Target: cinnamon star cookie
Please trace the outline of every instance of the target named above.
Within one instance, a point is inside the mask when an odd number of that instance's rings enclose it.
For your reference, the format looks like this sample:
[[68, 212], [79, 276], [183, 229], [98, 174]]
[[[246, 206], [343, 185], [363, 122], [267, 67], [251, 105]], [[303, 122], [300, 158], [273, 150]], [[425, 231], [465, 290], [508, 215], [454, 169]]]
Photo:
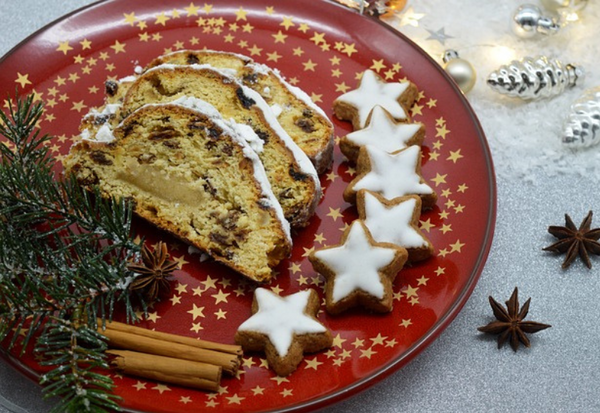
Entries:
[[423, 209], [431, 208], [437, 200], [437, 195], [434, 191], [425, 181], [421, 174], [421, 148], [415, 145], [390, 154], [376, 147], [368, 145], [360, 149], [357, 165], [357, 175], [349, 184], [343, 194], [344, 200], [351, 203], [356, 203], [356, 194], [359, 190], [364, 189], [377, 193], [389, 200], [399, 197], [410, 195], [417, 195], [421, 197]]
[[340, 142], [340, 148], [343, 154], [352, 162], [356, 162], [358, 158], [360, 148], [367, 145], [375, 146], [389, 153], [395, 152], [412, 145], [422, 145], [425, 135], [425, 127], [420, 123], [414, 123], [396, 122], [392, 116], [381, 106], [378, 105], [372, 110], [367, 127], [363, 129], [355, 131], [343, 137]]
[[292, 373], [303, 359], [304, 352], [312, 353], [328, 348], [332, 345], [332, 337], [330, 331], [315, 318], [320, 305], [318, 294], [312, 289], [302, 291], [283, 297], [263, 288], [256, 288], [252, 308], [252, 316], [239, 326], [234, 340], [246, 351], [264, 351], [270, 367], [280, 376], [286, 376]]
[[390, 201], [377, 194], [364, 190], [360, 190], [357, 197], [357, 207], [360, 219], [364, 221], [375, 241], [394, 244], [407, 249], [409, 262], [421, 261], [433, 255], [434, 249], [428, 238], [423, 235], [418, 226], [421, 210], [421, 199], [415, 195], [396, 198]]
[[392, 244], [375, 242], [364, 224], [361, 220], [355, 220], [344, 233], [340, 244], [313, 252], [309, 255], [309, 259], [314, 269], [325, 277], [327, 281], [325, 288], [326, 308], [329, 313], [336, 314], [359, 305], [377, 312], [388, 312], [392, 310], [392, 284], [398, 273], [406, 261], [408, 254], [405, 249]]
[[376, 105], [380, 105], [388, 111], [395, 120], [409, 120], [408, 110], [417, 98], [418, 92], [417, 87], [411, 82], [386, 82], [372, 70], [366, 70], [363, 74], [357, 89], [352, 90], [338, 97], [333, 103], [334, 113], [339, 119], [351, 121], [353, 126], [354, 130], [362, 129], [366, 126], [370, 112]]

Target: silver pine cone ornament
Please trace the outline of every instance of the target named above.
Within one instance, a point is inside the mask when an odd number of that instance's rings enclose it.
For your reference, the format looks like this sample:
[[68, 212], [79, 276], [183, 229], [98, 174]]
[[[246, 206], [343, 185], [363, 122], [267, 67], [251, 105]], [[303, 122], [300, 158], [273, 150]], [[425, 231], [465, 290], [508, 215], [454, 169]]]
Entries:
[[587, 148], [600, 143], [600, 86], [587, 91], [578, 99], [573, 103], [563, 129], [562, 142], [565, 146], [578, 149], [581, 148]]
[[571, 64], [564, 65], [558, 60], [549, 60], [545, 55], [533, 58], [528, 57], [501, 67], [488, 76], [487, 83], [494, 91], [512, 97], [517, 97], [526, 100], [532, 100], [552, 97], [558, 95], [568, 88], [575, 86], [577, 81], [583, 77], [583, 70]]

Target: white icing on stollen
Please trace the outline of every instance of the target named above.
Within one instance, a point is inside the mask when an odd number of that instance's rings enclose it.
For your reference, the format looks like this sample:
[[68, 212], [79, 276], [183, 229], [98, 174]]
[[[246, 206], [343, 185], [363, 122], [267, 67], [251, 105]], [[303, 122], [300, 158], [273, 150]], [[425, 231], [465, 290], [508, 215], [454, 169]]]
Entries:
[[372, 169], [354, 184], [353, 190], [357, 192], [361, 189], [365, 189], [380, 193], [386, 198], [390, 200], [397, 197], [414, 194], [419, 195], [432, 194], [433, 190], [429, 185], [422, 183], [420, 175], [416, 172], [417, 166], [420, 162], [421, 152], [420, 147], [415, 145], [411, 146], [396, 153], [390, 154], [374, 146], [367, 145], [366, 148]]
[[427, 241], [411, 225], [411, 221], [414, 211], [417, 207], [417, 202], [414, 198], [410, 198], [390, 208], [383, 204], [373, 195], [365, 191], [364, 200], [365, 217], [364, 221], [372, 236], [377, 242], [388, 242], [406, 248], [417, 248], [424, 247], [428, 245]]
[[84, 117], [86, 118], [91, 116], [95, 116], [95, 117], [99, 116], [112, 115], [116, 114], [119, 109], [120, 109], [122, 105], [118, 103], [113, 103], [115, 104], [109, 104], [105, 105], [101, 112], [95, 108], [94, 108]]
[[[232, 52], [228, 52], [215, 50], [206, 49], [201, 51], [202, 55], [203, 54], [226, 55], [233, 56], [239, 59], [245, 63], [249, 63], [253, 60], [247, 56], [240, 54]], [[193, 54], [197, 52], [196, 50], [178, 50], [164, 55], [165, 57], [177, 55], [182, 54], [186, 54], [190, 53]], [[235, 69], [230, 69], [233, 70]]]
[[399, 97], [409, 88], [410, 82], [397, 82], [387, 83], [383, 81], [371, 70], [366, 70], [363, 75], [358, 88], [350, 91], [338, 97], [336, 100], [347, 104], [357, 108], [360, 128], [365, 128], [369, 113], [377, 104], [384, 108], [391, 114], [393, 118], [398, 120], [407, 119], [407, 115], [404, 109], [398, 101]]
[[266, 335], [277, 351], [280, 357], [285, 357], [287, 354], [295, 335], [318, 333], [323, 333], [327, 331], [324, 326], [304, 312], [308, 304], [310, 296], [310, 290], [305, 290], [283, 297], [263, 288], [256, 288], [255, 295], [258, 305], [258, 311], [238, 327], [238, 331], [254, 331]]
[[279, 137], [281, 138], [285, 145], [292, 153], [302, 172], [310, 176], [314, 180], [318, 193], [321, 190], [320, 183], [316, 169], [308, 157], [298, 146], [278, 122], [272, 110], [263, 98], [255, 91], [245, 86], [241, 85], [244, 95], [255, 101], [256, 106], [263, 112], [265, 119]]
[[[106, 122], [95, 132], [90, 128], [83, 130], [80, 135], [82, 140], [93, 142], [109, 143], [115, 140], [112, 129], [109, 123]], [[88, 114], [84, 115], [84, 119], [92, 118], [96, 118], [104, 116], [111, 116], [115, 115], [122, 105], [117, 103], [115, 104], [108, 104], [103, 107], [102, 112], [95, 108], [93, 108]]]
[[137, 78], [137, 76], [133, 75], [129, 75], [131, 76], [127, 76], [118, 80], [119, 83], [129, 83], [134, 82]]
[[380, 106], [376, 104], [371, 113], [371, 117], [369, 123], [366, 128], [349, 133], [345, 138], [350, 142], [357, 146], [371, 145], [390, 153], [395, 152], [408, 146], [407, 144], [421, 128], [421, 124], [409, 123], [397, 123], [387, 115], [386, 111]]
[[315, 251], [314, 256], [330, 268], [335, 274], [332, 293], [333, 303], [337, 302], [358, 290], [364, 291], [380, 300], [384, 298], [385, 290], [379, 272], [395, 260], [396, 253], [394, 249], [372, 245], [363, 226], [357, 220], [352, 223], [344, 244], [338, 247]]
[[149, 69], [144, 73], [150, 73], [155, 71], [160, 70], [166, 69], [173, 70], [184, 68], [191, 68], [195, 70], [200, 70], [207, 69], [211, 70], [216, 71], [230, 78], [235, 78], [237, 74], [236, 70], [232, 69], [224, 68], [217, 68], [209, 64], [195, 64], [187, 65], [173, 64], [167, 63], [169, 64], [162, 64]]
[[95, 139], [98, 142], [107, 142], [105, 143], [111, 142], [115, 140], [115, 136], [113, 134], [112, 130], [108, 124], [105, 124], [96, 132]]
[[277, 118], [283, 113], [283, 109], [280, 105], [276, 104], [274, 104], [270, 106], [270, 107], [272, 111]]
[[225, 78], [226, 83], [233, 83], [242, 88], [243, 94], [254, 101], [257, 108], [263, 112], [265, 120], [282, 140], [285, 145], [292, 153], [302, 172], [310, 176], [315, 183], [316, 188], [319, 194], [321, 190], [317, 172], [307, 155], [303, 152], [279, 123], [276, 117], [271, 109], [264, 99], [255, 91], [243, 85], [236, 80], [235, 76], [236, 72], [234, 70], [217, 68], [208, 64], [177, 65], [173, 64], [163, 64], [148, 70], [146, 73], [150, 73], [157, 70], [164, 69], [174, 70], [184, 68], [191, 68], [195, 70], [210, 70], [218, 73]]
[[249, 66], [253, 68], [260, 67], [267, 74], [271, 73], [279, 80], [282, 85], [298, 99], [322, 116], [330, 125], [332, 125], [331, 121], [322, 109], [322, 108], [315, 104], [308, 94], [303, 90], [298, 87], [291, 85], [280, 73], [277, 69], [272, 69], [265, 65], [254, 64]]
[[94, 134], [90, 129], [86, 129], [82, 131], [80, 135], [82, 139], [89, 142], [102, 143], [108, 143], [112, 142], [116, 139], [111, 128], [110, 128], [109, 124], [103, 124]]
[[[216, 108], [207, 102], [192, 96], [183, 96], [170, 103], [179, 105], [200, 111], [210, 116], [211, 119], [219, 121], [221, 120], [225, 121]], [[263, 151], [264, 143], [256, 134], [252, 128], [246, 125], [237, 123], [231, 119], [226, 121], [227, 123], [241, 135], [255, 152], [260, 153]]]

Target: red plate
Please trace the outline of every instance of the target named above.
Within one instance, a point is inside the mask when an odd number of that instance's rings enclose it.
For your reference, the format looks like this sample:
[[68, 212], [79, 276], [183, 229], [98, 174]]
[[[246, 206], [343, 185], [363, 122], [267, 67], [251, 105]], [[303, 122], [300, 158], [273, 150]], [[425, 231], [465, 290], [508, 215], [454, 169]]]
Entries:
[[[439, 66], [412, 42], [375, 19], [365, 17], [336, 4], [320, 1], [221, 0], [195, 4], [185, 0], [135, 2], [114, 0], [96, 4], [66, 17], [30, 37], [0, 62], [0, 90], [35, 91], [47, 106], [40, 126], [47, 133], [57, 135], [50, 144], [51, 152], [60, 160], [77, 136], [79, 120], [91, 108], [102, 103], [104, 80], [132, 75], [135, 65], [144, 65], [161, 53], [186, 48], [206, 48], [243, 53], [280, 70], [290, 81], [305, 90], [332, 117], [332, 100], [357, 85], [357, 74], [370, 67], [390, 82], [406, 78], [416, 83], [422, 95], [412, 111], [414, 119], [426, 125], [423, 165], [424, 176], [440, 195], [437, 207], [421, 216], [421, 226], [436, 247], [436, 258], [403, 270], [396, 279], [394, 309], [390, 314], [376, 315], [357, 310], [333, 318], [322, 311], [319, 317], [332, 331], [335, 339], [331, 350], [306, 357], [294, 374], [282, 380], [269, 371], [260, 355], [246, 355], [238, 378], [224, 378], [220, 392], [213, 394], [115, 375], [116, 393], [122, 397], [124, 409], [148, 412], [183, 412], [208, 408], [224, 412], [281, 410], [304, 411], [327, 405], [361, 391], [404, 365], [432, 342], [459, 312], [475, 286], [490, 248], [495, 219], [495, 182], [489, 150], [477, 120], [463, 95]], [[249, 316], [253, 287], [230, 270], [211, 262], [200, 263], [197, 255], [189, 255], [185, 246], [140, 222], [135, 229], [148, 234], [151, 240], [165, 239], [183, 268], [177, 272], [173, 293], [156, 306], [142, 325], [148, 328], [231, 343], [237, 326]], [[323, 279], [314, 273], [305, 255], [312, 249], [339, 242], [342, 228], [356, 217], [356, 209], [343, 201], [341, 193], [354, 174], [336, 147], [334, 167], [321, 178], [326, 194], [308, 228], [295, 235], [293, 255], [278, 267], [279, 276], [269, 287], [285, 295], [310, 287], [322, 293]], [[21, 369], [35, 371], [38, 367], [29, 355], [16, 363]], [[334, 119], [337, 137], [350, 132], [350, 124]]]

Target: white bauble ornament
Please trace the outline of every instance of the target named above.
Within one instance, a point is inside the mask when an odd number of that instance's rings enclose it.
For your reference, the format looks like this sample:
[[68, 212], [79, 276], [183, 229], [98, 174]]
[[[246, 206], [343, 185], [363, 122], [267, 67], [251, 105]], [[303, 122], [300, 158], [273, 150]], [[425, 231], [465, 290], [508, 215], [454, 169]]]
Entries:
[[443, 54], [444, 69], [453, 79], [464, 93], [468, 93], [473, 87], [476, 81], [476, 72], [471, 63], [459, 57], [458, 53], [453, 50], [448, 50]]

